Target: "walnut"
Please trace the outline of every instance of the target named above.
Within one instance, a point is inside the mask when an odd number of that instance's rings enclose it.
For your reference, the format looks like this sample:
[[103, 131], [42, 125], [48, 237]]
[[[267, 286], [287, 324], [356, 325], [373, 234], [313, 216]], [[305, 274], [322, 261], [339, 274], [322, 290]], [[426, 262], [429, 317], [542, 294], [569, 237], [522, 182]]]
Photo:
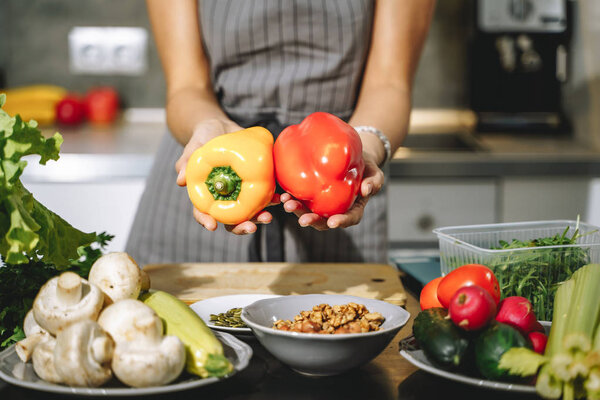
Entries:
[[335, 334], [340, 333], [355, 333], [375, 331], [379, 330], [384, 320], [383, 316], [377, 312], [370, 313], [364, 305], [351, 302], [344, 305], [337, 305], [331, 306], [327, 304], [321, 304], [313, 306], [311, 311], [302, 311], [294, 317], [294, 321], [286, 320], [278, 320], [273, 324], [273, 328], [282, 330], [307, 333]]

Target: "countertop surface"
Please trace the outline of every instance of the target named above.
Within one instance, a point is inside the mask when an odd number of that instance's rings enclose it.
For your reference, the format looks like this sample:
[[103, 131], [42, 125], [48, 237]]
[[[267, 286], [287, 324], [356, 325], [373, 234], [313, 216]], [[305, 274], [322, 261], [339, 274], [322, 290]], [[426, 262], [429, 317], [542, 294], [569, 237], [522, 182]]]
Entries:
[[[389, 165], [389, 174], [394, 178], [449, 177], [488, 177], [534, 175], [565, 175], [600, 176], [600, 151], [575, 141], [571, 136], [553, 136], [541, 134], [475, 134], [461, 131], [462, 127], [449, 125], [443, 129], [424, 127], [413, 129], [405, 142], [406, 146], [398, 149]], [[157, 113], [129, 112], [119, 122], [109, 126], [99, 127], [84, 125], [76, 128], [56, 127], [43, 128], [43, 133], [49, 135], [59, 130], [64, 139], [59, 161], [40, 166], [33, 157], [23, 176], [24, 181], [61, 181], [66, 182], [91, 181], [116, 178], [143, 178], [149, 173], [154, 155], [158, 151], [161, 139], [167, 132], [164, 118], [156, 117]]]

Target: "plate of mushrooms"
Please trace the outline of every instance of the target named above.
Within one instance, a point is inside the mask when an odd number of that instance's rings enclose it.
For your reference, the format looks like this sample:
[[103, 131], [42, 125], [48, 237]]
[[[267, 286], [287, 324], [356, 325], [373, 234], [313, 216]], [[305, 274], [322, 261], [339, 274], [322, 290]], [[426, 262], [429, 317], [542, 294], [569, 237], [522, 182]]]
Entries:
[[51, 279], [41, 287], [23, 323], [24, 339], [0, 353], [0, 378], [9, 383], [31, 389], [57, 393], [96, 396], [133, 396], [171, 392], [207, 385], [227, 378], [246, 367], [252, 355], [252, 348], [225, 332], [214, 332], [215, 336], [222, 344], [223, 354], [232, 364], [234, 370], [222, 377], [200, 377], [186, 371], [186, 353], [183, 342], [176, 336], [165, 334], [162, 321], [153, 309], [137, 299], [140, 292], [150, 287], [147, 276], [126, 253], [111, 253], [100, 258], [92, 267], [87, 280], [72, 272], [65, 272]]

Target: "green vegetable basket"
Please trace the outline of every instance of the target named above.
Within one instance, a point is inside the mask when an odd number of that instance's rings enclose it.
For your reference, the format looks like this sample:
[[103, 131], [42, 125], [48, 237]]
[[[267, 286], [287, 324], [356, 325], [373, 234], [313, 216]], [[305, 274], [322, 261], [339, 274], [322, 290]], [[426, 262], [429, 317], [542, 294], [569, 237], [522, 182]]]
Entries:
[[554, 294], [559, 284], [568, 279], [578, 269], [587, 264], [600, 262], [600, 228], [586, 223], [568, 220], [540, 221], [447, 227], [433, 229], [439, 240], [441, 270], [442, 276], [461, 265], [473, 263], [482, 264], [491, 268], [499, 281], [503, 297], [516, 295], [528, 298], [533, 304], [535, 313], [539, 320], [551, 320], [553, 307]]

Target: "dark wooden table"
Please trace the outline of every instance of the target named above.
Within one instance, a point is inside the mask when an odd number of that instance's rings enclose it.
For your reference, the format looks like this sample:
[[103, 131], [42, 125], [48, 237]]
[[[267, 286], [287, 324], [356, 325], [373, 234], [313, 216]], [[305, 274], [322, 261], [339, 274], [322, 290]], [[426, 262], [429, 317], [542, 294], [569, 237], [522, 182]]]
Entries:
[[[399, 355], [398, 341], [410, 334], [412, 329], [412, 318], [392, 342], [374, 361], [362, 367], [339, 376], [323, 378], [310, 378], [297, 374], [275, 359], [254, 339], [247, 342], [253, 347], [254, 355], [248, 368], [231, 378], [210, 386], [158, 396], [145, 396], [144, 399], [192, 399], [197, 400], [240, 399], [264, 400], [269, 399], [362, 399], [366, 400], [377, 399], [481, 399], [489, 400], [504, 399], [518, 400], [536, 399], [536, 397], [478, 388], [437, 377], [417, 369]], [[0, 383], [0, 400], [18, 399], [29, 400], [56, 399], [68, 397], [25, 389], [7, 384]], [[413, 317], [418, 313], [418, 304], [413, 295], [410, 295], [406, 307]]]

